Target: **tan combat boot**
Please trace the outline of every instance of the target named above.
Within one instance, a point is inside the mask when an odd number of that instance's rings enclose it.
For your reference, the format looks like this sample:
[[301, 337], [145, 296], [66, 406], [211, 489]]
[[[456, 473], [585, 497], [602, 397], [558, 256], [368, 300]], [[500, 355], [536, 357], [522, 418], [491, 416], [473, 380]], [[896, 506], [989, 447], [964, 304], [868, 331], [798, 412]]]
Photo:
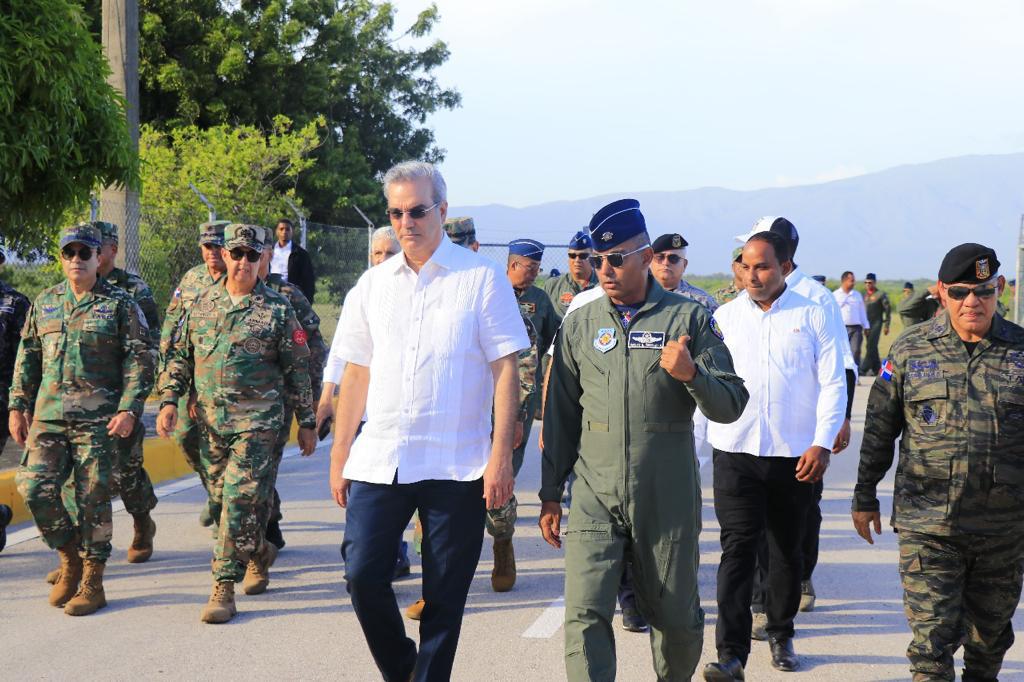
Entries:
[[66, 603], [64, 611], [67, 615], [76, 616], [88, 615], [93, 613], [107, 605], [102, 580], [105, 567], [104, 563], [86, 559], [84, 563], [84, 574], [78, 591], [72, 599]]
[[231, 580], [222, 582], [215, 582], [211, 595], [201, 614], [201, 622], [214, 624], [227, 623], [237, 612], [234, 597], [234, 584]]
[[419, 599], [408, 607], [407, 608], [405, 614], [407, 618], [418, 621], [421, 619], [425, 604], [425, 599]]
[[46, 576], [45, 580], [48, 584], [53, 585], [57, 583], [61, 576], [61, 568], [57, 567], [49, 572]]
[[512, 538], [495, 539], [493, 548], [494, 554], [494, 566], [491, 577], [492, 589], [496, 592], [506, 592], [512, 589], [516, 581], [516, 566]]
[[271, 543], [265, 541], [260, 551], [252, 555], [248, 563], [243, 582], [243, 590], [246, 595], [255, 595], [264, 593], [269, 585], [270, 575], [269, 570], [276, 558], [278, 551], [277, 547]]
[[153, 540], [156, 530], [156, 525], [149, 513], [133, 515], [134, 523], [134, 534], [132, 542], [127, 552], [127, 563], [143, 563], [151, 558], [153, 551]]
[[49, 596], [49, 603], [53, 606], [62, 607], [77, 593], [82, 576], [83, 563], [78, 553], [79, 549], [77, 538], [67, 543], [62, 547], [57, 549], [61, 562], [61, 567], [57, 569], [58, 575], [55, 580]]

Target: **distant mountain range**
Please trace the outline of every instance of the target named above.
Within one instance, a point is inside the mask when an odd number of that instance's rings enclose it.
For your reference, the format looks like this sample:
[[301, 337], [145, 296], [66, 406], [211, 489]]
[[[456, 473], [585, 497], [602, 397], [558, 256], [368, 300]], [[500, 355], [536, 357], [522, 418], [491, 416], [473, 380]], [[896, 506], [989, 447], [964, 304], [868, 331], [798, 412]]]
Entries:
[[[451, 206], [449, 216], [471, 215], [475, 220], [481, 243], [505, 242], [518, 237], [534, 238], [548, 244], [564, 244], [604, 204], [627, 195], [639, 200], [652, 236], [679, 231], [688, 241], [689, 272], [694, 275], [727, 272], [735, 235], [747, 232], [758, 216], [781, 215], [791, 219], [802, 236], [796, 260], [806, 272], [837, 278], [843, 270], [853, 270], [859, 279], [872, 270], [882, 279], [934, 277], [944, 253], [959, 242], [974, 241], [995, 247], [1008, 279], [1016, 266], [1016, 248], [1024, 205], [1024, 154], [964, 156], [915, 165], [901, 166], [856, 177], [812, 185], [742, 191], [710, 187], [676, 192], [644, 192], [547, 203], [521, 208], [499, 205]], [[564, 254], [558, 254], [557, 262], [564, 262]]]

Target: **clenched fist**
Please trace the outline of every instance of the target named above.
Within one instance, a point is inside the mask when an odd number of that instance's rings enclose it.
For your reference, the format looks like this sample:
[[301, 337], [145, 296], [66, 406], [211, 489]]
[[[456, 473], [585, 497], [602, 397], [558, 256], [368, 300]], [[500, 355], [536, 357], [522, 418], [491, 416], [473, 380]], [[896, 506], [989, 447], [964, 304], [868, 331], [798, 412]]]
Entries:
[[683, 335], [676, 341], [670, 340], [662, 350], [660, 365], [670, 376], [682, 382], [689, 382], [694, 378], [697, 372], [696, 366], [689, 352], [687, 345], [690, 339], [689, 335]]

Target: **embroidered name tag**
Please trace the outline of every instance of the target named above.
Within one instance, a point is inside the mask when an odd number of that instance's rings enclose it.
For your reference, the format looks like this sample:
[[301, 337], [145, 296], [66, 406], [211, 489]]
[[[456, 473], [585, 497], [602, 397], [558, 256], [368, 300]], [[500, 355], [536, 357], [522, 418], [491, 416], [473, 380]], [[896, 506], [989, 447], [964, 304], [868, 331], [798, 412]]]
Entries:
[[627, 347], [631, 349], [660, 349], [664, 348], [665, 342], [665, 332], [656, 332], [637, 330], [628, 332], [628, 342]]

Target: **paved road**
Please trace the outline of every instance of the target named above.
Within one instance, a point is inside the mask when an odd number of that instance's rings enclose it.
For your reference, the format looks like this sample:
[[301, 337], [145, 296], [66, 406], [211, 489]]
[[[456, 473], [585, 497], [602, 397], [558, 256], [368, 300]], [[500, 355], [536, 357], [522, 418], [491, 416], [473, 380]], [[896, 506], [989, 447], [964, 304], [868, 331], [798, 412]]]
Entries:
[[[47, 605], [43, 574], [56, 563], [54, 555], [22, 525], [0, 557], [0, 620], [5, 656], [0, 679], [116, 679], [246, 677], [253, 678], [379, 680], [343, 587], [339, 552], [345, 516], [327, 500], [325, 447], [310, 458], [291, 457], [282, 464], [279, 486], [285, 502], [283, 528], [288, 544], [273, 570], [271, 588], [265, 595], [239, 598], [240, 615], [228, 626], [201, 625], [198, 614], [209, 593], [210, 537], [196, 522], [202, 491], [189, 479], [165, 486], [155, 516], [158, 525], [157, 550], [149, 564], [125, 564], [124, 554], [131, 537], [131, 519], [122, 511], [115, 515], [114, 555], [108, 565], [106, 585], [109, 607], [95, 616], [75, 619]], [[908, 677], [904, 651], [908, 638], [897, 577], [895, 536], [888, 532], [875, 547], [869, 547], [852, 533], [847, 506], [855, 475], [862, 420], [857, 422], [850, 452], [834, 460], [823, 502], [822, 556], [814, 581], [819, 595], [817, 610], [799, 616], [796, 649], [803, 656], [804, 673], [782, 674], [770, 669], [767, 644], [755, 642], [748, 668], [748, 680], [900, 680]], [[511, 593], [495, 594], [490, 589], [491, 549], [487, 540], [470, 596], [454, 680], [563, 680], [561, 615], [557, 605], [563, 586], [561, 555], [543, 543], [536, 528], [539, 469], [537, 451], [532, 449], [521, 477], [518, 533], [519, 583]], [[707, 619], [703, 662], [713, 659], [715, 573], [719, 552], [709, 481], [705, 481], [700, 588]], [[620, 680], [652, 680], [647, 636], [617, 631]], [[1015, 646], [1004, 667], [1003, 680], [1024, 679], [1024, 645]], [[419, 594], [418, 565], [412, 577], [394, 584], [401, 604], [411, 603]], [[868, 387], [859, 387], [856, 415], [862, 413]]]

